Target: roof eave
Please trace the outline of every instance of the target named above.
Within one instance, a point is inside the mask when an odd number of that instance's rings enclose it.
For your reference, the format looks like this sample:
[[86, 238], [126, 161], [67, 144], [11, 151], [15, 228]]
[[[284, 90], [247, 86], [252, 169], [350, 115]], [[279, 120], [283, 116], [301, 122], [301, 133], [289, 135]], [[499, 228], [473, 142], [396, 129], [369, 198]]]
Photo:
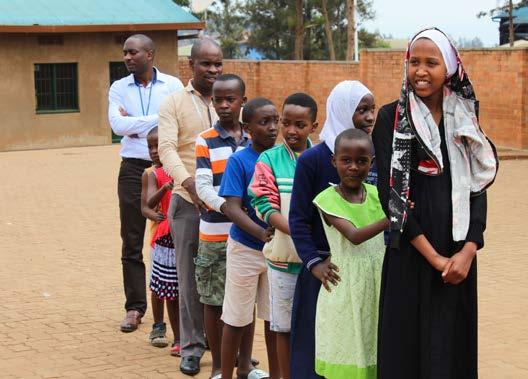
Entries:
[[196, 30], [201, 30], [205, 28], [205, 22], [188, 22], [184, 23], [162, 23], [140, 24], [117, 24], [95, 25], [0, 25], [0, 33], [72, 33], [95, 32], [119, 32], [128, 31], [132, 32], [137, 31], [174, 30], [183, 30], [187, 29]]

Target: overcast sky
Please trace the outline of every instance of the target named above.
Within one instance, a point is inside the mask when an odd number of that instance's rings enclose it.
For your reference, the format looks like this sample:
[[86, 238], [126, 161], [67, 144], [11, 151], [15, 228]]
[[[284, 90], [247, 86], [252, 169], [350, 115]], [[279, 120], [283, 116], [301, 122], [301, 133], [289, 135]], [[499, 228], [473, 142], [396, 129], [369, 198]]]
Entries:
[[436, 26], [451, 35], [456, 42], [460, 38], [472, 39], [478, 36], [487, 47], [495, 46], [498, 42], [498, 23], [492, 21], [489, 16], [479, 19], [475, 16], [481, 11], [487, 11], [505, 2], [504, 1], [490, 0], [373, 0], [373, 6], [376, 12], [376, 17], [374, 21], [365, 22], [363, 26], [370, 31], [378, 30], [385, 35], [391, 34], [394, 38], [409, 38], [423, 27]]

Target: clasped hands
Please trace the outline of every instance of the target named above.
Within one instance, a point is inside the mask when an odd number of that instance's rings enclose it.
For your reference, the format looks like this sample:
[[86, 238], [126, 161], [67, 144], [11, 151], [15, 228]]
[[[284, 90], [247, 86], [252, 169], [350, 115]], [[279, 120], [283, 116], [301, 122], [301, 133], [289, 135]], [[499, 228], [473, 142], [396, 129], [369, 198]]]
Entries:
[[469, 272], [473, 260], [476, 255], [477, 247], [475, 243], [471, 242], [467, 242], [461, 250], [449, 258], [442, 256], [438, 254], [431, 263], [434, 268], [442, 273], [441, 275], [444, 283], [456, 285], [465, 280]]

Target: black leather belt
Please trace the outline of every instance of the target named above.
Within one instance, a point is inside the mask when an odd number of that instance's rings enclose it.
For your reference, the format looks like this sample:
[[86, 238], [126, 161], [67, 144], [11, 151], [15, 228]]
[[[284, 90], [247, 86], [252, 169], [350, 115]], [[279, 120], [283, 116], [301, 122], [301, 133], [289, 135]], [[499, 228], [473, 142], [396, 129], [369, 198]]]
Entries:
[[123, 157], [122, 160], [124, 162], [139, 166], [146, 168], [151, 166], [152, 164], [152, 162], [150, 161], [137, 158], [127, 158]]

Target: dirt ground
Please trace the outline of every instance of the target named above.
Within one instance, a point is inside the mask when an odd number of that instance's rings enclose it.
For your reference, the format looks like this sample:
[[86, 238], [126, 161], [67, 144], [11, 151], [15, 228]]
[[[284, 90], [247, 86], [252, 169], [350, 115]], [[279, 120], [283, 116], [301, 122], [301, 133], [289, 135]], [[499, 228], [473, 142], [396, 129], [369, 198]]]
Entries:
[[[170, 357], [168, 349], [152, 348], [146, 339], [153, 319], [148, 312], [139, 331], [129, 334], [120, 333], [118, 326], [124, 314], [116, 181], [119, 162], [117, 146], [96, 147], [35, 151], [0, 153], [0, 169], [4, 178], [0, 183], [0, 289], [3, 300], [0, 309], [0, 376], [4, 378], [106, 377], [159, 377], [186, 378], [178, 371], [179, 359]], [[524, 251], [528, 241], [528, 198], [525, 194], [528, 183], [528, 160], [502, 162], [498, 180], [489, 192], [489, 215], [485, 249], [479, 253], [479, 346], [480, 378], [528, 378], [528, 277], [525, 273], [528, 266], [528, 254]], [[266, 368], [265, 353], [261, 327], [256, 336], [254, 356], [262, 362], [261, 367]], [[211, 358], [207, 352], [202, 361], [202, 371], [196, 378], [208, 378]]]

